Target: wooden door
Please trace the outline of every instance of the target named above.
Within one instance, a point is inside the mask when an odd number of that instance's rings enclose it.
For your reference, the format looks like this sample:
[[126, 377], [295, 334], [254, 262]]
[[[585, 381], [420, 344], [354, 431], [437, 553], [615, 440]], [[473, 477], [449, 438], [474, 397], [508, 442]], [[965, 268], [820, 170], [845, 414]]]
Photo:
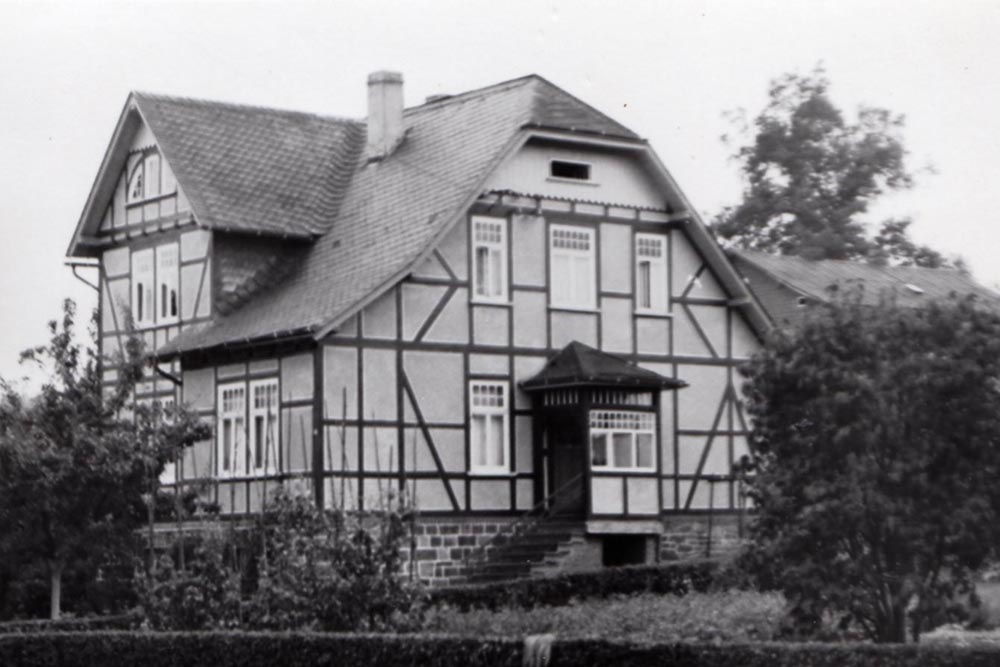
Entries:
[[547, 416], [546, 433], [549, 456], [549, 492], [558, 494], [553, 500], [555, 514], [581, 516], [586, 512], [586, 484], [585, 473], [588, 460], [588, 449], [586, 441], [586, 429], [581, 415], [575, 411], [551, 413]]

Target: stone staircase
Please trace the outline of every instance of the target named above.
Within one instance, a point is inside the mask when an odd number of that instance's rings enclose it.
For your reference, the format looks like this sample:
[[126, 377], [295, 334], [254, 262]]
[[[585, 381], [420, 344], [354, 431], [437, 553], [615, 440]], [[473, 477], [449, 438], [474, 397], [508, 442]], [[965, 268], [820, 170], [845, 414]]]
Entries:
[[584, 522], [580, 519], [557, 516], [549, 516], [532, 523], [521, 531], [508, 535], [500, 535], [489, 548], [485, 549], [478, 562], [470, 565], [468, 579], [472, 583], [483, 583], [535, 576], [543, 576], [558, 571], [561, 560], [570, 555], [575, 545], [583, 542], [585, 533]]

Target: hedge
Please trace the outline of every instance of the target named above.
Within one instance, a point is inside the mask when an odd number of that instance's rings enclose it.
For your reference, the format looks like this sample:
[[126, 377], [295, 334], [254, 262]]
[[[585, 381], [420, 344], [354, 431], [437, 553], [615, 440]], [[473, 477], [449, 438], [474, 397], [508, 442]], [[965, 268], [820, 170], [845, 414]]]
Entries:
[[482, 608], [494, 610], [507, 606], [531, 607], [565, 605], [570, 599], [603, 598], [615, 594], [632, 594], [646, 592], [665, 594], [684, 595], [693, 590], [700, 592], [708, 590], [719, 567], [716, 561], [701, 560], [655, 565], [616, 567], [584, 572], [559, 574], [551, 577], [525, 579], [484, 584], [445, 587], [429, 591], [429, 601], [433, 604], [445, 604], [463, 610]]
[[[437, 636], [294, 633], [279, 634], [236, 632], [174, 633], [95, 631], [87, 633], [15, 634], [0, 636], [0, 664], [22, 667], [71, 667], [94, 664], [116, 667], [270, 667], [277, 665], [292, 667], [377, 664], [381, 667], [428, 665], [447, 667], [521, 666], [524, 642], [514, 639], [473, 639]], [[551, 667], [622, 665], [633, 667], [680, 667], [992, 667], [1000, 663], [1000, 647], [985, 647], [842, 644], [796, 644], [792, 643], [639, 645], [599, 640], [557, 640], [552, 644]]]
[[68, 632], [77, 632], [99, 630], [128, 630], [138, 628], [144, 619], [141, 613], [134, 613], [110, 616], [76, 617], [62, 618], [58, 620], [42, 619], [17, 620], [0, 622], [0, 634], [21, 633]]

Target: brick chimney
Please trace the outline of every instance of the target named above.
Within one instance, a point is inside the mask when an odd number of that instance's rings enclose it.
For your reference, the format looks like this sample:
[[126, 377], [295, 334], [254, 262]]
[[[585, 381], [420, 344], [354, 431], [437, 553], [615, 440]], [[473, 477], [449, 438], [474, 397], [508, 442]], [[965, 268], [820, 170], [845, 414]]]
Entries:
[[381, 159], [391, 154], [403, 138], [403, 81], [401, 72], [379, 71], [370, 74], [368, 78], [368, 137], [367, 141], [369, 156], [373, 159]]

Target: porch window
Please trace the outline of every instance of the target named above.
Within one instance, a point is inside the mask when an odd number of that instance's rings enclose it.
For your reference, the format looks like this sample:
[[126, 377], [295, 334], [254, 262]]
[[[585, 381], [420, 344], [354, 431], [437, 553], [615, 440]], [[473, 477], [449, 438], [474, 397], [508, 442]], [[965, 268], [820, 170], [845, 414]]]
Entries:
[[271, 473], [277, 469], [278, 402], [278, 379], [269, 379], [250, 382], [251, 403], [250, 408], [250, 440], [251, 468], [255, 473]]
[[595, 410], [590, 413], [591, 466], [596, 470], [616, 470], [649, 471], [655, 470], [655, 415], [650, 412]]
[[507, 297], [507, 248], [505, 219], [477, 217], [472, 219], [473, 225], [473, 255], [475, 284], [473, 292], [475, 301], [505, 301]]
[[508, 387], [506, 382], [474, 381], [470, 383], [470, 420], [471, 466], [472, 472], [488, 473], [505, 473], [509, 471], [509, 464], [506, 444], [509, 440]]
[[550, 230], [550, 298], [552, 306], [574, 309], [596, 309], [596, 274], [594, 230], [575, 226], [553, 225]]
[[635, 252], [636, 308], [637, 312], [656, 313], [667, 313], [666, 256], [666, 239], [663, 235], [645, 234], [637, 234], [635, 238]]
[[138, 327], [143, 327], [153, 325], [155, 319], [154, 290], [154, 253], [153, 248], [132, 253], [132, 315], [134, 324]]
[[240, 383], [221, 385], [219, 388], [218, 411], [217, 456], [219, 477], [225, 477], [245, 473], [247, 469], [245, 426], [246, 405], [245, 400], [245, 385]]

